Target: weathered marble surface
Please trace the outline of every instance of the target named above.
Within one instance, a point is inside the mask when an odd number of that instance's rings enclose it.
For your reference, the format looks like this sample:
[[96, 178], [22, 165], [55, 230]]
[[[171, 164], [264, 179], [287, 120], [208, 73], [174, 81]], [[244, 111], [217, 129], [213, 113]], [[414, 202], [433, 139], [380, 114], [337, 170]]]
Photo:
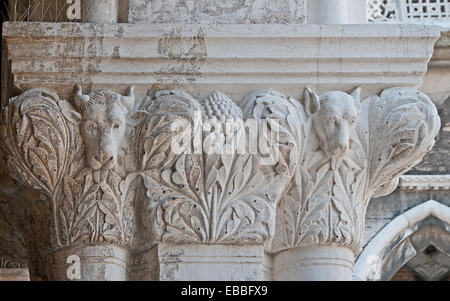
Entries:
[[28, 269], [14, 269], [9, 268], [5, 269], [0, 269], [0, 281], [29, 281], [30, 279], [28, 271]]
[[305, 19], [305, 0], [220, 0], [216, 1], [206, 0], [130, 0], [128, 6], [129, 13], [128, 20], [129, 23], [181, 23], [190, 24], [194, 23], [207, 24], [215, 23], [219, 24], [236, 23], [247, 23], [256, 24], [273, 23], [286, 24], [295, 23], [302, 24]]
[[[10, 60], [15, 87], [22, 91], [38, 86], [56, 91], [61, 97], [71, 100], [75, 84], [81, 84], [84, 89], [94, 90], [106, 88], [125, 94], [129, 86], [136, 86], [135, 95], [142, 98], [150, 88], [153, 92], [166, 89], [184, 90], [200, 100], [214, 91], [221, 91], [240, 104], [249, 93], [270, 87], [299, 99], [307, 85], [319, 94], [335, 90], [348, 92], [363, 84], [362, 97], [378, 94], [384, 89], [394, 86], [416, 87], [420, 85], [433, 50], [433, 45], [441, 33], [435, 28], [415, 25], [321, 25], [281, 24], [156, 24], [149, 26], [145, 24], [124, 24], [106, 25], [79, 23], [20, 23], [4, 23], [3, 34], [7, 56]], [[7, 91], [11, 93], [9, 97], [15, 96], [12, 91], [2, 89], [2, 102], [6, 103]]]
[[450, 87], [444, 83], [450, 82], [450, 29], [442, 30], [440, 39], [435, 43], [433, 55], [428, 65], [428, 69], [420, 89], [425, 93], [438, 105], [442, 105], [446, 100], [450, 98]]
[[[63, 260], [71, 254], [81, 257], [83, 280], [134, 280], [187, 279], [190, 265], [201, 271], [205, 264], [226, 263], [226, 273], [216, 276], [225, 280], [310, 279], [315, 275], [331, 280], [348, 279], [353, 267], [353, 258], [363, 245], [364, 218], [369, 198], [393, 192], [402, 174], [419, 162], [432, 145], [440, 124], [435, 107], [426, 95], [404, 86], [419, 86], [439, 34], [437, 29], [422, 26], [382, 25], [325, 26], [292, 24], [202, 24], [185, 20], [173, 25], [169, 17], [166, 24], [91, 24], [7, 23], [4, 29], [5, 47], [11, 68], [13, 90], [4, 91], [0, 133], [6, 143], [2, 144], [2, 164], [21, 186], [9, 178], [0, 195], [0, 213], [17, 211], [17, 216], [7, 219], [0, 227], [19, 233], [17, 242], [9, 235], [0, 236], [0, 248], [28, 246], [30, 252], [17, 253], [20, 261], [28, 255], [32, 280], [65, 279], [68, 263]], [[244, 154], [177, 153], [169, 140], [181, 132], [172, 128], [176, 121], [184, 121], [182, 129], [194, 125], [195, 112], [200, 112], [202, 120], [213, 120], [221, 126], [224, 119], [270, 121], [281, 125], [278, 162], [260, 164], [264, 156]], [[279, 16], [265, 10], [256, 20], [278, 23]], [[211, 249], [227, 258], [203, 258], [197, 254]], [[332, 252], [343, 255], [336, 259], [346, 273], [337, 273], [336, 262], [327, 260]], [[206, 132], [201, 132], [200, 142], [211, 141]], [[217, 135], [221, 144], [229, 134]], [[215, 7], [211, 13], [224, 12], [222, 7]], [[250, 260], [242, 254], [248, 251], [254, 255]], [[203, 14], [194, 6], [192, 15]], [[291, 264], [289, 271], [276, 268]], [[276, 255], [263, 254], [263, 247]], [[302, 251], [310, 248], [314, 256]], [[274, 125], [269, 132], [280, 130]]]
[[[64, 258], [73, 254], [83, 258], [97, 257], [96, 261], [81, 260], [82, 266], [91, 272], [82, 272], [82, 279], [103, 280], [126, 280], [127, 266], [132, 260], [130, 255], [157, 243], [168, 244], [170, 250], [184, 244], [215, 244], [232, 255], [238, 246], [259, 246], [259, 260], [253, 263], [240, 260], [229, 263], [230, 274], [222, 274], [224, 280], [265, 279], [263, 251], [265, 242], [268, 252], [277, 252], [272, 264], [286, 264], [298, 256], [295, 248], [321, 246], [343, 249], [345, 263], [353, 260], [344, 253], [357, 254], [362, 244], [365, 211], [370, 197], [388, 194], [396, 187], [399, 176], [418, 163], [432, 146], [440, 124], [435, 106], [424, 94], [409, 88], [391, 88], [376, 96], [360, 99], [361, 89], [357, 88], [350, 94], [334, 90], [320, 96], [308, 89], [300, 102], [272, 89], [251, 93], [240, 108], [225, 94], [216, 91], [200, 102], [187, 93], [173, 90], [160, 91], [143, 99], [135, 99], [132, 86], [126, 96], [105, 89], [83, 94], [81, 87], [77, 85], [73, 105], [47, 89], [32, 89], [10, 100], [1, 117], [0, 133], [6, 143], [1, 146], [6, 166], [14, 179], [39, 192], [47, 209], [31, 204], [30, 213], [51, 220], [50, 237], [26, 237], [42, 245], [37, 250], [48, 254], [36, 261], [30, 261], [33, 279], [63, 279], [68, 266]], [[302, 265], [288, 275], [278, 272], [278, 279], [297, 277], [304, 279], [314, 265]], [[202, 122], [210, 125], [195, 131], [198, 113]], [[163, 280], [172, 267], [159, 266]], [[256, 136], [258, 143], [247, 140], [246, 132]], [[229, 137], [240, 137], [236, 144], [229, 145]], [[180, 266], [179, 279], [186, 279], [187, 275]], [[328, 268], [335, 263], [325, 261], [322, 272]], [[244, 121], [255, 123], [255, 128], [244, 126]], [[232, 121], [242, 124], [231, 128], [227, 124]], [[250, 146], [258, 144], [257, 152], [250, 151]], [[344, 264], [346, 270], [351, 274], [351, 265]], [[269, 153], [260, 150], [267, 145]], [[254, 271], [248, 274], [248, 263]], [[259, 128], [268, 121], [268, 128]]]

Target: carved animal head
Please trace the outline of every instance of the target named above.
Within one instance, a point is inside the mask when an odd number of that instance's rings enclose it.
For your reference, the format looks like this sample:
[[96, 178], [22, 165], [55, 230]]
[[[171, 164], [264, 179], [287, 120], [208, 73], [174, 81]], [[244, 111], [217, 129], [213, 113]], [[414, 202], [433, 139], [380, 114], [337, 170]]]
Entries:
[[107, 90], [98, 90], [93, 92], [88, 95], [83, 95], [80, 86], [77, 86], [77, 93], [75, 99], [76, 104], [82, 114], [81, 133], [86, 149], [87, 160], [89, 165], [92, 169], [113, 169], [117, 164], [117, 158], [119, 150], [125, 139], [126, 127], [126, 115], [134, 103], [133, 87], [130, 87], [130, 96], [122, 96], [114, 92]]
[[332, 165], [335, 167], [347, 153], [350, 147], [352, 136], [355, 127], [358, 122], [360, 102], [360, 88], [357, 88], [350, 94], [338, 91], [329, 92], [322, 95], [320, 97], [308, 89], [305, 92], [305, 111], [307, 115], [311, 116], [314, 129], [319, 139], [322, 149], [328, 157], [332, 159]]

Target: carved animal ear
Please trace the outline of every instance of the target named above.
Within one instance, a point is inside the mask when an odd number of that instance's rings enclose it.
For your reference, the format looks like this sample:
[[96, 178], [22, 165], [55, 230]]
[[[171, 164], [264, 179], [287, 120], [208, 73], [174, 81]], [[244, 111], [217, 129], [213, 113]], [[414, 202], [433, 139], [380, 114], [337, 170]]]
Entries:
[[351, 96], [353, 97], [355, 101], [355, 105], [358, 111], [360, 107], [361, 95], [360, 97], [361, 91], [361, 87], [359, 87], [357, 88], [351, 92]]
[[120, 100], [123, 105], [128, 109], [126, 110], [130, 110], [134, 104], [135, 100], [134, 95], [134, 86], [131, 86], [129, 89], [129, 95], [127, 96], [120, 96]]
[[85, 104], [90, 100], [89, 95], [86, 95], [82, 94], [82, 88], [80, 84], [77, 84], [76, 87], [75, 103], [76, 107], [79, 111], [83, 109], [85, 106]]
[[320, 107], [320, 105], [319, 96], [313, 92], [308, 88], [306, 88], [305, 91], [305, 95], [304, 104], [305, 112], [309, 117], [319, 111]]

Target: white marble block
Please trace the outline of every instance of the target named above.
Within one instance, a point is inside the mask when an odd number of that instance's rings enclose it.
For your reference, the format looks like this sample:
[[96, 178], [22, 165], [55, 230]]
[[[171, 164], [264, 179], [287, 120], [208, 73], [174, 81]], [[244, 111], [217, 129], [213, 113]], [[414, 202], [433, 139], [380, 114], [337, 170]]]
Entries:
[[93, 281], [122, 281], [127, 280], [127, 265], [130, 259], [129, 252], [125, 249], [117, 246], [104, 244], [106, 245], [98, 245], [76, 246], [62, 249], [55, 252], [52, 257], [49, 275], [49, 280], [55, 280], [66, 281], [70, 280]]
[[331, 245], [329, 246], [321, 246], [301, 247], [287, 250], [275, 255], [273, 261], [273, 280], [278, 281], [352, 281], [352, 276], [355, 256], [350, 249]]
[[260, 281], [264, 280], [263, 270], [264, 256], [263, 246], [259, 246], [211, 245], [178, 245], [160, 244], [158, 248], [158, 253], [160, 264], [160, 268], [161, 280], [167, 281], [172, 280], [207, 281]]

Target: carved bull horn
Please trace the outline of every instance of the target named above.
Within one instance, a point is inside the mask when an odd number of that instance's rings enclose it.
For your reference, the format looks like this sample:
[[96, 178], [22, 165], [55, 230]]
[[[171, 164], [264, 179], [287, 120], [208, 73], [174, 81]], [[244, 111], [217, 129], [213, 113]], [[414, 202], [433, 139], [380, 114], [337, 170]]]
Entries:
[[134, 86], [132, 86], [129, 88], [129, 92], [128, 96], [120, 96], [120, 100], [123, 105], [128, 109], [126, 110], [130, 110], [134, 104], [135, 100], [134, 93]]
[[80, 84], [77, 84], [76, 87], [75, 104], [79, 110], [85, 107], [85, 105], [89, 100], [90, 99], [89, 95], [86, 95], [82, 94], [82, 88]]

